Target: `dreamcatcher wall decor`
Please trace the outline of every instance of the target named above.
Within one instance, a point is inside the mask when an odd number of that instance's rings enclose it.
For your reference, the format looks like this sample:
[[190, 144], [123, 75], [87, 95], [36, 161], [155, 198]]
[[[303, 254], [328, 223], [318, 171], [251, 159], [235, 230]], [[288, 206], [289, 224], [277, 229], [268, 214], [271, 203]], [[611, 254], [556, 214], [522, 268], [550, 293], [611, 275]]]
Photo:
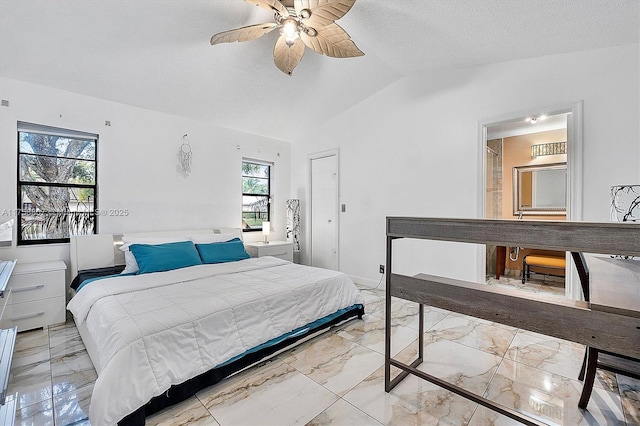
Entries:
[[184, 134], [182, 139], [183, 141], [178, 153], [180, 171], [183, 176], [187, 177], [191, 172], [192, 157], [193, 155], [191, 146], [189, 142], [188, 134]]

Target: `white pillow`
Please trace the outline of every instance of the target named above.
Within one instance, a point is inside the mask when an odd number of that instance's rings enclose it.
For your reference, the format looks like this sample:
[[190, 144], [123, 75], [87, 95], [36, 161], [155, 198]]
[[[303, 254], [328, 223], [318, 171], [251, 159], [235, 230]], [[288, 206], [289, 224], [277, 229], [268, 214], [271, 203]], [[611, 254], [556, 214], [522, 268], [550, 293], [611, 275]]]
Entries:
[[139, 267], [135, 258], [135, 257], [131, 251], [127, 249], [124, 253], [125, 263], [125, 267], [121, 274], [125, 274], [134, 273], [138, 272], [139, 268]]
[[124, 252], [125, 262], [125, 269], [120, 273], [122, 274], [138, 272], [139, 268], [135, 257], [129, 248], [132, 244], [149, 244], [153, 245], [176, 242], [188, 241], [189, 239], [183, 236], [165, 237], [128, 237], [125, 235], [121, 238], [124, 244], [118, 248]]
[[200, 235], [195, 235], [188, 237], [195, 244], [202, 244], [220, 242], [226, 242], [239, 237], [238, 235], [230, 233], [221, 233], [223, 234]]

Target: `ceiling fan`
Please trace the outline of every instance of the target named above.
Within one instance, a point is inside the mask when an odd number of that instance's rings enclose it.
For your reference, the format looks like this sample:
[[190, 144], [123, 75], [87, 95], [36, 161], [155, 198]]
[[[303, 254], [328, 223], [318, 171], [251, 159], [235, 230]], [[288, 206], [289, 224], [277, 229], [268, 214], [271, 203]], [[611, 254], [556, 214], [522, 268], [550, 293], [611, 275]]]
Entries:
[[306, 46], [318, 53], [337, 58], [355, 57], [365, 55], [351, 39], [347, 32], [334, 22], [350, 11], [356, 0], [244, 0], [247, 2], [274, 12], [274, 18], [275, 22], [252, 25], [219, 33], [212, 36], [211, 45], [223, 43], [240, 42], [256, 39], [278, 28], [280, 32], [280, 36], [276, 42], [274, 50], [274, 60], [277, 67], [288, 75], [292, 75], [293, 70], [302, 58], [304, 54]]

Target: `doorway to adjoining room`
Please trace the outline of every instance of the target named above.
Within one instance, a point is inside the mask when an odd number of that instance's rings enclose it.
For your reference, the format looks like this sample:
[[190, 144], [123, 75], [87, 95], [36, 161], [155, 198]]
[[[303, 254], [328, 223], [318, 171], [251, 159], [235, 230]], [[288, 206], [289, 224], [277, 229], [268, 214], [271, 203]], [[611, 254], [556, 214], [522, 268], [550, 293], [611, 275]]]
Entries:
[[[537, 220], [566, 220], [568, 202], [567, 151], [569, 147], [567, 140], [567, 112], [548, 116], [541, 115], [525, 117], [510, 122], [491, 125], [486, 128], [485, 181], [485, 218], [492, 219]], [[526, 291], [565, 296], [566, 256], [564, 252], [517, 247], [486, 246], [486, 284], [515, 288]]]

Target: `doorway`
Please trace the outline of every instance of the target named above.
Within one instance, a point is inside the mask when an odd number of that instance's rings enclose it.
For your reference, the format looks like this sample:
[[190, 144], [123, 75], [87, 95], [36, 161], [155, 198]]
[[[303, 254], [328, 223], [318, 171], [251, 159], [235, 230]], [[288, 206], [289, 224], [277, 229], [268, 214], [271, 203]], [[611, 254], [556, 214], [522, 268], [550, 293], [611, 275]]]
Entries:
[[327, 269], [338, 270], [339, 266], [338, 239], [339, 226], [338, 221], [338, 150], [333, 150], [315, 154], [309, 155], [310, 191], [310, 262], [311, 266], [319, 267]]
[[[546, 108], [489, 121], [481, 124], [481, 184], [479, 217], [494, 219], [551, 220], [581, 220], [582, 144], [582, 105], [579, 103], [562, 107]], [[539, 251], [520, 247], [504, 247], [489, 246], [479, 249], [479, 279], [495, 285], [508, 285], [530, 291], [542, 291], [579, 299], [581, 294], [577, 278], [568, 253]], [[528, 262], [523, 262], [526, 255], [533, 262], [535, 256], [542, 256], [541, 262], [549, 261], [555, 268], [529, 267]], [[557, 269], [558, 258], [566, 264], [567, 268]], [[549, 179], [559, 179], [549, 185]], [[531, 274], [522, 274], [525, 270]]]

